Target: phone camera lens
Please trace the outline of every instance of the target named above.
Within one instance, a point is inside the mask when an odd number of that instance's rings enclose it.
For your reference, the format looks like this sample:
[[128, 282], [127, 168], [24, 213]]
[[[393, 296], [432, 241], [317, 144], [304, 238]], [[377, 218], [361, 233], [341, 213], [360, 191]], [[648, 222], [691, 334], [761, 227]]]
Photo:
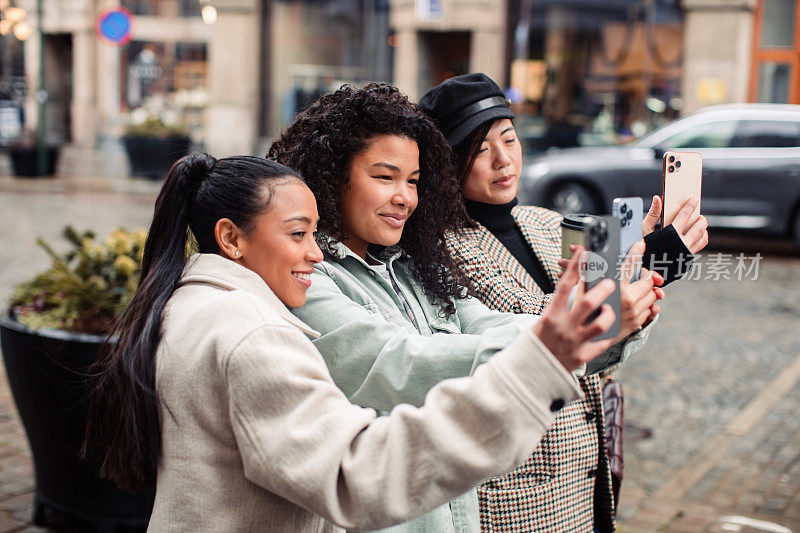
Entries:
[[632, 211], [628, 211], [626, 216], [627, 220], [631, 220], [633, 216], [633, 212]]
[[627, 206], [626, 204], [622, 204], [622, 206], [620, 208], [620, 212], [623, 214], [625, 214], [627, 210]]
[[674, 166], [670, 165], [668, 169], [668, 170], [670, 173], [674, 172], [675, 168]]
[[681, 167], [681, 163], [682, 162], [679, 161], [675, 162], [675, 164], [676, 168], [680, 168]]
[[604, 248], [607, 238], [607, 229], [605, 221], [600, 220], [599, 223], [593, 226], [591, 232], [591, 238], [592, 248], [595, 250], [600, 250]]
[[670, 156], [668, 159], [669, 162], [671, 163], [675, 162], [675, 158], [674, 156]]

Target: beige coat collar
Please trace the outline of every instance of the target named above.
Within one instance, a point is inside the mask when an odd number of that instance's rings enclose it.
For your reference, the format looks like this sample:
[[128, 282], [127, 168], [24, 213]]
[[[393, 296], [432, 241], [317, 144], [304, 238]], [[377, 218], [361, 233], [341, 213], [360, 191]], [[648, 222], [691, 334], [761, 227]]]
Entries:
[[201, 284], [213, 286], [220, 289], [229, 291], [242, 290], [255, 296], [269, 306], [276, 314], [308, 335], [315, 338], [321, 335], [291, 313], [288, 309], [277, 297], [262, 278], [253, 271], [219, 255], [206, 253], [193, 255], [188, 260], [179, 282], [179, 286], [194, 284]]

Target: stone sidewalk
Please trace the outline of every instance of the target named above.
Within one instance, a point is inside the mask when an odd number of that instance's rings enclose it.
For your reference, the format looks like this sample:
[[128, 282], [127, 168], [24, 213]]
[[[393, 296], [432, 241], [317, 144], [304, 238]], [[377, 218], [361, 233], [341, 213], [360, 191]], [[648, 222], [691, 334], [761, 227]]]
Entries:
[[26, 438], [13, 403], [6, 379], [4, 367], [0, 367], [0, 532], [25, 531], [31, 532], [44, 530], [28, 525], [32, 518], [33, 506], [33, 492], [34, 486], [32, 464]]
[[800, 355], [786, 368], [715, 436], [702, 444], [697, 451], [652, 494], [637, 490], [623, 491], [620, 531], [624, 533], [659, 531], [678, 533], [700, 531], [716, 532], [735, 531], [771, 531], [777, 533], [800, 530], [800, 408]]
[[[616, 373], [626, 394], [626, 471], [618, 524], [621, 533], [668, 532], [800, 532], [800, 289], [800, 255], [790, 244], [758, 241], [741, 242], [713, 234], [714, 252], [754, 254], [766, 250], [757, 281], [715, 280], [683, 281], [669, 287], [661, 319], [645, 348]], [[5, 301], [12, 286], [47, 265], [47, 258], [33, 243], [38, 234], [56, 244], [62, 225], [70, 223], [80, 230], [92, 228], [103, 238], [113, 226], [147, 226], [158, 185], [150, 182], [36, 180], [28, 183], [0, 177], [0, 249], [0, 300]], [[0, 366], [0, 532], [44, 530], [30, 526], [33, 486], [30, 454]]]

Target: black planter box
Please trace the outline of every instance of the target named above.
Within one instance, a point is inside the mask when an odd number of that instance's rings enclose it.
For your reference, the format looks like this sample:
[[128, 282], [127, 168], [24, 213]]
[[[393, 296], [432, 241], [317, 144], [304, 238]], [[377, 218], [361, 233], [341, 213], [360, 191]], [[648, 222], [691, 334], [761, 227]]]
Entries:
[[133, 136], [124, 136], [122, 139], [127, 152], [131, 167], [131, 175], [144, 177], [155, 180], [163, 179], [173, 164], [179, 159], [189, 154], [192, 145], [189, 136], [169, 136], [164, 138]]
[[101, 342], [99, 337], [60, 331], [32, 332], [12, 319], [0, 318], [0, 341], [9, 384], [30, 444], [35, 468], [35, 498], [34, 523], [39, 526], [63, 527], [67, 525], [80, 531], [109, 532], [117, 530], [144, 531], [151, 515], [156, 487], [137, 494], [124, 493], [98, 477], [99, 461], [83, 462], [79, 458], [86, 422], [86, 371], [96, 358]]
[[57, 147], [46, 147], [45, 151], [46, 159], [45, 169], [43, 173], [38, 172], [38, 148], [35, 146], [12, 146], [9, 151], [13, 171], [15, 176], [20, 177], [29, 177], [52, 176], [55, 172], [59, 151]]

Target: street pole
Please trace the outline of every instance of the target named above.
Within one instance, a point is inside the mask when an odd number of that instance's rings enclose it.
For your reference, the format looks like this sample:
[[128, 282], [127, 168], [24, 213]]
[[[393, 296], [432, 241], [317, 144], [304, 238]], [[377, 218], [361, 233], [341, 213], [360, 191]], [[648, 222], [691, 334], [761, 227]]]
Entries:
[[271, 0], [261, 0], [260, 4], [259, 19], [260, 36], [259, 47], [259, 74], [258, 78], [259, 88], [259, 124], [258, 124], [260, 140], [264, 148], [269, 149], [270, 133], [270, 99], [272, 84], [271, 60], [272, 48], [272, 34], [271, 30], [272, 20], [272, 9]]
[[37, 13], [39, 45], [39, 71], [38, 90], [36, 94], [36, 98], [38, 105], [38, 129], [37, 152], [37, 175], [41, 176], [46, 174], [47, 161], [47, 157], [45, 141], [45, 102], [46, 98], [44, 74], [45, 73], [44, 62], [44, 53], [43, 14], [42, 4], [43, 0], [37, 0]]

